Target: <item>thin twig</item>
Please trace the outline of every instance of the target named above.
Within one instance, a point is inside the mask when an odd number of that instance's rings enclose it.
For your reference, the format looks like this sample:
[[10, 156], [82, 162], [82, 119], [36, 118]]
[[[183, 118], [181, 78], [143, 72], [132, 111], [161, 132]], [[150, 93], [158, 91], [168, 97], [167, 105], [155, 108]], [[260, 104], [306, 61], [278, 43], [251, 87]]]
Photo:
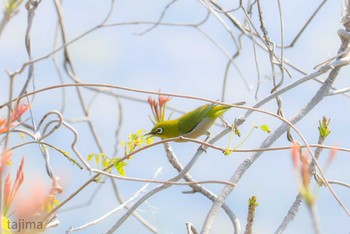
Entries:
[[[75, 231], [80, 231], [85, 229], [89, 227], [100, 223], [111, 216], [115, 213], [121, 210], [126, 207], [132, 202], [138, 198], [141, 194], [146, 192], [146, 189], [149, 185], [149, 183], [146, 183], [145, 185], [141, 187], [138, 191], [125, 202], [112, 210], [108, 212], [99, 218], [90, 222], [87, 223], [79, 227], [74, 228], [70, 228], [67, 233], [71, 233]], [[158, 177], [161, 171], [161, 168], [159, 168], [155, 173], [152, 178], [151, 180], [154, 180], [154, 178]]]

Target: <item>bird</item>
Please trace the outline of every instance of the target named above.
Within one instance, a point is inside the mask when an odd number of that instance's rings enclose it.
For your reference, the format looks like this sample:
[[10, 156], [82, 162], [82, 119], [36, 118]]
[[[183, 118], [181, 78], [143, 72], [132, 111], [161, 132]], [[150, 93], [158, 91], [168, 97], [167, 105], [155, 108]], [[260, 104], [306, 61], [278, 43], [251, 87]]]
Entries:
[[[184, 114], [178, 118], [170, 120], [166, 120], [159, 122], [155, 124], [151, 131], [144, 135], [148, 135], [158, 137], [164, 139], [179, 137], [193, 138], [194, 139], [204, 135], [208, 136], [205, 141], [209, 138], [210, 134], [208, 130], [215, 122], [217, 118], [221, 116], [228, 110], [233, 107], [229, 105], [219, 105], [214, 103], [212, 104], [206, 104], [199, 107], [191, 111]], [[180, 139], [174, 141], [178, 142], [182, 142], [186, 140]]]

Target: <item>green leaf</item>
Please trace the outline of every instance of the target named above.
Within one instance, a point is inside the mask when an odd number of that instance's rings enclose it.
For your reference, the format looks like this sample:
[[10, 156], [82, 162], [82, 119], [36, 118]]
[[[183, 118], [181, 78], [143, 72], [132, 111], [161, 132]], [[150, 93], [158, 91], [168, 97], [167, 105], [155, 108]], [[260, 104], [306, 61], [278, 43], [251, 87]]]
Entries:
[[154, 142], [154, 138], [149, 136], [144, 136], [146, 130], [140, 129], [135, 133], [130, 133], [128, 137], [129, 141], [121, 141], [121, 145], [124, 149], [124, 155], [127, 155], [131, 153], [136, 150], [136, 149], [141, 148], [145, 145], [148, 145]]
[[127, 164], [127, 163], [122, 161], [120, 162], [116, 161], [114, 164], [115, 167], [118, 172], [121, 176], [125, 176], [125, 172], [124, 168]]
[[150, 136], [151, 137], [147, 137], [145, 140], [147, 145], [154, 143], [154, 137]]
[[133, 133], [131, 134], [130, 135], [130, 140], [133, 141], [134, 141], [137, 135]]
[[224, 155], [227, 156], [233, 152], [228, 148], [226, 148], [223, 152]]
[[260, 129], [267, 133], [270, 133], [271, 132], [269, 126], [264, 124], [260, 126]]
[[91, 160], [95, 154], [92, 153], [87, 156], [87, 161], [91, 161]]
[[118, 172], [121, 176], [125, 176], [125, 174], [124, 167], [120, 167], [118, 168]]
[[102, 165], [104, 168], [108, 167], [109, 163], [110, 160], [106, 157], [105, 156], [102, 160]]
[[253, 206], [257, 207], [258, 206], [257, 197], [255, 196], [251, 196], [253, 197], [249, 198], [249, 206]]
[[95, 155], [95, 161], [96, 165], [99, 165], [100, 160], [101, 156], [102, 155], [99, 154]]
[[331, 132], [329, 125], [330, 123], [330, 119], [326, 119], [328, 118], [324, 116], [322, 120], [323, 121], [319, 121], [319, 128], [318, 126], [320, 136], [324, 138], [326, 138]]

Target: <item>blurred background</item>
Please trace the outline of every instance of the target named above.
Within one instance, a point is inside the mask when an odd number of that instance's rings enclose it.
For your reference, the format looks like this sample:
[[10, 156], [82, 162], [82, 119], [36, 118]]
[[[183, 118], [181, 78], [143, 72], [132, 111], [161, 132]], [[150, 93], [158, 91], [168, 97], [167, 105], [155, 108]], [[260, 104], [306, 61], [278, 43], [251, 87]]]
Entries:
[[[104, 27], [99, 27], [83, 36], [88, 31], [100, 24], [111, 9], [111, 1], [62, 1], [62, 13], [68, 42], [78, 38], [67, 47], [78, 79], [83, 83], [101, 83], [151, 91], [194, 96], [214, 100], [223, 99], [227, 104], [245, 100], [247, 106], [253, 106], [269, 94], [273, 87], [271, 66], [268, 53], [252, 42], [250, 35], [244, 35], [216, 8], [219, 19], [210, 13], [201, 1], [161, 1], [157, 0], [135, 1], [116, 1], [110, 16]], [[272, 233], [277, 229], [298, 193], [298, 185], [289, 149], [264, 153], [246, 172], [226, 202], [235, 213], [244, 230], [246, 223], [249, 197], [256, 195], [259, 205], [255, 214], [254, 233]], [[104, 152], [111, 157], [122, 157], [124, 153], [119, 141], [127, 141], [129, 135], [140, 129], [150, 130], [153, 125], [149, 118], [151, 110], [147, 102], [148, 94], [115, 89], [111, 90], [117, 97], [82, 88], [82, 95], [88, 106], [90, 117]], [[341, 21], [342, 1], [326, 1], [292, 47], [284, 50], [284, 58], [304, 73], [312, 73], [315, 66], [336, 55], [340, 45], [337, 30], [343, 28]], [[185, 186], [173, 186], [168, 189], [156, 194], [138, 209], [139, 214], [158, 229], [160, 233], [186, 233], [185, 222], [191, 222], [199, 231], [212, 204], [200, 194], [182, 194], [191, 189]], [[49, 111], [57, 109], [78, 133], [77, 149], [86, 158], [90, 153], [101, 153], [88, 126], [75, 88], [49, 90], [31, 97], [33, 118], [36, 123]], [[71, 227], [80, 226], [99, 217], [119, 205], [110, 180], [103, 183], [92, 183], [58, 212], [59, 227], [48, 229], [47, 233], [62, 233]], [[328, 96], [296, 125], [309, 144], [317, 143], [319, 122], [324, 115], [331, 119], [331, 133], [324, 144], [349, 148], [349, 98], [345, 95]], [[27, 11], [22, 3], [18, 12], [5, 27], [0, 38], [0, 105], [8, 101], [10, 87], [7, 71], [17, 71], [28, 59], [25, 44], [27, 21]], [[36, 9], [31, 31], [32, 58], [40, 58], [54, 51], [58, 17], [53, 1], [42, 1]], [[44, 160], [37, 145], [28, 145], [17, 149], [13, 153], [11, 171], [14, 176], [23, 155], [25, 159], [25, 179], [18, 197], [29, 196], [39, 187], [50, 188], [51, 182], [46, 172]], [[251, 153], [233, 153], [228, 156], [209, 148], [189, 172], [197, 180], [228, 180], [240, 164]], [[163, 147], [159, 145], [134, 155], [125, 169], [127, 177], [151, 178], [158, 168], [162, 167], [162, 174], [156, 179], [167, 180], [178, 173], [168, 162]], [[348, 233], [350, 229], [349, 218], [326, 188], [318, 188], [313, 181], [311, 185], [317, 199], [317, 206], [323, 233]], [[281, 5], [284, 27], [284, 46], [289, 45], [319, 6], [321, 1], [283, 1]], [[56, 54], [35, 63], [35, 76], [27, 90], [31, 91], [58, 84], [75, 82], [64, 72], [63, 53], [60, 49]], [[57, 198], [62, 201], [93, 176], [88, 171], [79, 169], [56, 151], [50, 149], [51, 165], [64, 190]], [[314, 96], [321, 84], [313, 79], [281, 95], [286, 118], [293, 116]], [[261, 1], [263, 19], [270, 38], [276, 44], [275, 53], [280, 55], [281, 35], [280, 16], [277, 1]], [[242, 137], [233, 136], [231, 146], [238, 146], [255, 125], [267, 124], [273, 132], [282, 122], [266, 114], [254, 113], [239, 128]], [[335, 158], [326, 175], [329, 179], [349, 182], [349, 158], [347, 153], [338, 151]], [[284, 233], [313, 233], [313, 226], [307, 207], [304, 203], [293, 221]], [[70, 147], [75, 136], [65, 128], [60, 128], [45, 141], [65, 151], [78, 160]], [[191, 159], [199, 146], [192, 143], [170, 143], [183, 166]], [[80, 233], [105, 233], [126, 211], [121, 211], [99, 224], [84, 230]], [[168, 106], [187, 112], [205, 103], [185, 98], [172, 98]], [[126, 200], [142, 187], [143, 183], [117, 180], [117, 185], [121, 196]], [[233, 233], [232, 224], [222, 209], [215, 221], [212, 233]], [[256, 128], [239, 149], [258, 148], [268, 134]], [[147, 229], [131, 216], [116, 233], [150, 233]], [[28, 68], [14, 78], [13, 96], [19, 95], [27, 78]], [[282, 87], [299, 79], [305, 75], [288, 65], [289, 77], [286, 72]], [[348, 86], [349, 68], [343, 67], [333, 88], [343, 88]], [[334, 189], [344, 203], [350, 208], [349, 189], [334, 185]], [[231, 109], [223, 117], [229, 124], [245, 113], [243, 109]], [[256, 4], [252, 4], [251, 22], [261, 35], [260, 24]], [[239, 7], [239, 1], [214, 1], [226, 11]], [[243, 25], [247, 20], [241, 8], [228, 13]], [[10, 147], [30, 140], [13, 133], [10, 138]], [[277, 101], [273, 100], [260, 108], [276, 113]], [[329, 150], [324, 150], [320, 158], [320, 166], [325, 166], [330, 154]], [[219, 194], [224, 185], [206, 184], [207, 189]], [[291, 146], [284, 134], [273, 146]], [[211, 131], [213, 137], [223, 129], [219, 119]], [[216, 143], [219, 147], [227, 147], [229, 139], [228, 135]], [[242, 45], [238, 55], [227, 69], [231, 57], [238, 52], [236, 44]], [[182, 114], [168, 109], [166, 116], [177, 117]], [[280, 81], [281, 71], [275, 66], [275, 75]], [[8, 114], [4, 107], [0, 112], [2, 118]], [[63, 45], [60, 35], [56, 44]], [[226, 24], [231, 30], [232, 35], [224, 28]], [[158, 185], [150, 184], [148, 191]], [[294, 139], [301, 139], [292, 132]], [[319, 78], [325, 80], [327, 73]], [[162, 23], [154, 25], [160, 18]], [[24, 119], [31, 116], [26, 112]]]

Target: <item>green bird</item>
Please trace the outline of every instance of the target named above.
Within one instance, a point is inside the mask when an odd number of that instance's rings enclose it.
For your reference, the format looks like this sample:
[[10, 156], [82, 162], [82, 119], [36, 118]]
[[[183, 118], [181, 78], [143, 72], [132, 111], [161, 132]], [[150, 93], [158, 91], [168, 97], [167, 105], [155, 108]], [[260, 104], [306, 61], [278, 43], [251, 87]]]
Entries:
[[[206, 141], [208, 137], [209, 139], [210, 133], [208, 130], [215, 122], [217, 118], [224, 114], [228, 110], [233, 106], [226, 105], [206, 104], [187, 113], [176, 119], [171, 120], [167, 120], [156, 123], [150, 132], [146, 134], [158, 137], [162, 139], [172, 138], [181, 136], [189, 138], [197, 138], [203, 135], [207, 135]], [[177, 140], [178, 143], [184, 140]]]

